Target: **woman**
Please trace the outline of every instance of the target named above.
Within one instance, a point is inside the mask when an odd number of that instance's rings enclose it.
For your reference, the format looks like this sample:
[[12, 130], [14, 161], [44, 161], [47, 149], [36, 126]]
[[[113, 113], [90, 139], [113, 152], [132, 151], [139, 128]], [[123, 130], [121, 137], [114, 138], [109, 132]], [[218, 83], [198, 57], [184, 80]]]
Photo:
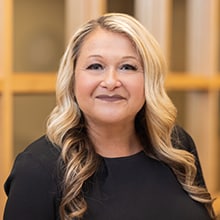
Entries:
[[194, 143], [188, 134], [182, 128], [175, 126], [176, 110], [166, 93], [164, 89], [164, 78], [166, 70], [165, 62], [158, 45], [154, 39], [137, 20], [125, 14], [111, 13], [90, 21], [83, 25], [74, 35], [68, 46], [61, 63], [58, 75], [56, 92], [57, 104], [49, 118], [47, 126], [47, 135], [42, 137], [31, 145], [17, 157], [12, 171], [5, 185], [5, 190], [8, 196], [4, 218], [6, 220], [19, 219], [26, 220], [52, 220], [56, 219], [67, 220], [73, 219], [94, 220], [119, 220], [126, 219], [147, 220], [171, 219], [186, 220], [203, 220], [214, 219], [211, 197], [206, 188]]

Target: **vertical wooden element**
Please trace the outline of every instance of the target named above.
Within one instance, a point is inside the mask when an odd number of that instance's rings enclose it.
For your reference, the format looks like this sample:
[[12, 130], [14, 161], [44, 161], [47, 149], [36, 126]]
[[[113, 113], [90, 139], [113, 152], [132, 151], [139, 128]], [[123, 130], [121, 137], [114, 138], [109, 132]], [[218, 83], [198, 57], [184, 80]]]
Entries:
[[106, 0], [80, 0], [65, 0], [66, 20], [66, 38], [67, 42], [68, 42], [73, 33], [74, 33], [79, 26], [85, 22], [90, 19], [95, 18], [102, 14], [106, 12]]
[[[187, 70], [194, 73], [194, 74], [199, 73], [203, 76], [211, 77], [217, 74], [218, 42], [218, 4], [219, 0], [187, 0], [187, 12], [188, 16], [187, 21], [187, 34], [188, 32], [187, 41], [188, 42], [187, 49], [188, 53], [187, 60]], [[211, 88], [207, 91], [201, 92], [192, 92], [188, 94], [187, 105], [187, 116], [186, 114], [187, 122], [186, 121], [187, 129], [192, 135], [196, 143], [199, 153], [204, 173], [209, 190], [214, 194], [217, 190], [217, 180], [218, 176], [217, 167], [217, 148], [219, 147], [217, 143], [218, 111], [218, 92]]]
[[135, 17], [152, 33], [159, 43], [166, 57], [168, 63], [169, 63], [170, 53], [170, 35], [172, 12], [171, 14], [172, 6], [172, 0], [165, 0], [167, 1], [161, 0], [135, 0]]
[[8, 174], [11, 167], [12, 157], [12, 93], [10, 80], [11, 76], [12, 68], [12, 0], [0, 0], [0, 60], [0, 74], [3, 80], [2, 94], [0, 94], [0, 147], [1, 145], [0, 163], [0, 219], [2, 219], [3, 211], [6, 199], [3, 189], [3, 184]]

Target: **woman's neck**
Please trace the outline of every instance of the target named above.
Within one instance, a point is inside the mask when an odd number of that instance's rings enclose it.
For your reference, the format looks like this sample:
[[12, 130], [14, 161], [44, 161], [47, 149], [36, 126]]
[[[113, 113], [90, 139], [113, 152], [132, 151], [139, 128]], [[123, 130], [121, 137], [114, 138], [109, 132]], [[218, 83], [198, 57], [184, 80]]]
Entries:
[[94, 125], [88, 127], [89, 134], [90, 138], [94, 144], [95, 150], [99, 155], [106, 157], [117, 157], [128, 156], [136, 153], [142, 150], [142, 147], [135, 131], [135, 129], [133, 125], [127, 126], [123, 125], [115, 126], [100, 126]]

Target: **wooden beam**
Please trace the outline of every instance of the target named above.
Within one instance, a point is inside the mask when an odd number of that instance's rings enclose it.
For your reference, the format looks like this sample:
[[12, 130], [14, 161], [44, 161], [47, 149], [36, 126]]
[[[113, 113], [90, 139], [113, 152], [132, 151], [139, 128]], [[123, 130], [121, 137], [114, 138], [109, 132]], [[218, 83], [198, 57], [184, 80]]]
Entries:
[[165, 84], [167, 89], [172, 91], [177, 90], [191, 91], [204, 90], [208, 91], [209, 90], [220, 90], [220, 75], [206, 76], [200, 74], [188, 73], [171, 73], [167, 75], [166, 83]]
[[29, 94], [38, 93], [51, 93], [55, 92], [56, 80], [56, 73], [14, 73], [12, 77], [12, 88], [14, 93], [25, 93]]

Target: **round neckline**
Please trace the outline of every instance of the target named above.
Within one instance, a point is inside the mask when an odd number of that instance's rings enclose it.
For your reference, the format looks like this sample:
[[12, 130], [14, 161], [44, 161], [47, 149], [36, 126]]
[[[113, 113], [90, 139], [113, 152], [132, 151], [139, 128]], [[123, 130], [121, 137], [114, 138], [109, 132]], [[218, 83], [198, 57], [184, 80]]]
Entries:
[[125, 156], [111, 157], [100, 156], [102, 155], [99, 156], [105, 160], [126, 160], [133, 159], [144, 153], [144, 151], [142, 150], [139, 151], [133, 154]]

